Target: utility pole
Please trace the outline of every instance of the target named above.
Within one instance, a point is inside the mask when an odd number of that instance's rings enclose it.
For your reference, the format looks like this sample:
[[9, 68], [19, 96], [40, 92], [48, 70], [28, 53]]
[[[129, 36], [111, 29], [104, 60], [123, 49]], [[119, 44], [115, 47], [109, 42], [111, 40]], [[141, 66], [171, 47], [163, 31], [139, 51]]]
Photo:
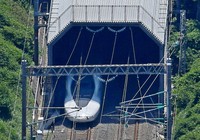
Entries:
[[26, 73], [26, 67], [27, 63], [26, 60], [22, 60], [21, 66], [22, 70], [22, 76], [21, 74], [22, 82], [22, 140], [26, 140], [26, 102], [27, 104], [26, 97], [26, 78], [27, 80]]
[[185, 73], [186, 71], [186, 40], [185, 36], [186, 32], [186, 11], [184, 10], [180, 10], [180, 48], [179, 63], [178, 74], [181, 75]]
[[34, 60], [36, 67], [38, 64], [38, 58], [39, 54], [38, 56], [39, 51], [38, 47], [39, 49], [38, 42], [38, 16], [39, 4], [39, 0], [34, 0]]
[[166, 131], [167, 129], [167, 134], [166, 136], [167, 140], [171, 140], [172, 138], [171, 139], [172, 133], [172, 123], [171, 108], [171, 64], [172, 66], [171, 58], [168, 58], [166, 64], [167, 64], [166, 68], [167, 74], [167, 80], [166, 78], [167, 82], [167, 99], [166, 103], [167, 109], [167, 113], [166, 117], [167, 123], [167, 127]]

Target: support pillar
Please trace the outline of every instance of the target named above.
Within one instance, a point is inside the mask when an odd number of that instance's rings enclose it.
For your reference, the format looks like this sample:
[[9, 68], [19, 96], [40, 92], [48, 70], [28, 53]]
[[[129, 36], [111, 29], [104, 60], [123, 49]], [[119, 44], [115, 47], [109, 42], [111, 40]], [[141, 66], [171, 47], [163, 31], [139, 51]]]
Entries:
[[27, 63], [26, 60], [22, 60], [22, 64], [21, 69], [22, 67], [22, 73], [21, 77], [22, 81], [22, 140], [26, 140], [26, 103], [27, 105], [26, 100], [26, 79], [27, 81], [26, 76], [26, 67]]
[[171, 140], [172, 127], [172, 123], [171, 108], [171, 67], [172, 61], [171, 63], [171, 58], [167, 58], [167, 63], [166, 63], [167, 65], [167, 69], [166, 67], [167, 73], [167, 103], [166, 101], [167, 109], [167, 117], [166, 115], [167, 119], [166, 117], [167, 121], [167, 140]]
[[39, 0], [34, 0], [34, 60], [36, 67], [38, 64], [38, 60], [39, 54], [38, 56], [39, 51], [38, 42], [38, 16], [39, 4]]

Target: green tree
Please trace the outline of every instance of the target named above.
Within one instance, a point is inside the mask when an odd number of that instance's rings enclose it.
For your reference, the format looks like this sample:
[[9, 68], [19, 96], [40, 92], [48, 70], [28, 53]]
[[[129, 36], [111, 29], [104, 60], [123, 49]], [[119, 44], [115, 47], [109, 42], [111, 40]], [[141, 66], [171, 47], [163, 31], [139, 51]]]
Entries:
[[[31, 59], [33, 44], [33, 16], [27, 13], [33, 13], [28, 11], [29, 8], [26, 7], [24, 2], [29, 2], [28, 0], [21, 1], [11, 0], [0, 0], [0, 59], [0, 116], [0, 140], [6, 140], [10, 139], [15, 140], [20, 139], [21, 109], [21, 86], [19, 85], [20, 81], [19, 77], [20, 75], [20, 67], [22, 55], [28, 60], [28, 64], [32, 62], [32, 57]], [[26, 3], [28, 7], [30, 4]]]
[[[177, 105], [176, 103], [177, 109], [177, 113], [175, 125], [175, 131], [174, 138], [179, 140], [183, 140], [190, 139], [198, 140], [199, 137], [196, 137], [200, 134], [197, 134], [200, 126], [200, 77], [200, 59], [196, 59], [193, 63], [189, 72], [182, 76], [182, 77], [175, 79], [174, 85], [175, 87], [173, 91], [173, 93], [177, 95]], [[195, 133], [198, 135], [191, 135]]]

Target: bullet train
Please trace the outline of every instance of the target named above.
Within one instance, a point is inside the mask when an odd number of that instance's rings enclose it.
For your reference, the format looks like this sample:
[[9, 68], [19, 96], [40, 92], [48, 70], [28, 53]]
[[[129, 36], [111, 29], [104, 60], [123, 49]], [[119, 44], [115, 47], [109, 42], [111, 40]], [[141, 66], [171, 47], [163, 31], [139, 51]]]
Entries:
[[[73, 77], [67, 77], [66, 82], [66, 91], [67, 91], [64, 104], [66, 115], [69, 120], [77, 122], [90, 122], [96, 119], [100, 111], [101, 102], [102, 94], [101, 89], [101, 85], [100, 81], [96, 75], [91, 75], [93, 76], [87, 76], [80, 81], [80, 98], [76, 99], [74, 99], [73, 94], [75, 87], [74, 85], [76, 85], [74, 80]], [[85, 93], [89, 93], [91, 98], [87, 99], [82, 98], [81, 95], [82, 94], [87, 94]]]

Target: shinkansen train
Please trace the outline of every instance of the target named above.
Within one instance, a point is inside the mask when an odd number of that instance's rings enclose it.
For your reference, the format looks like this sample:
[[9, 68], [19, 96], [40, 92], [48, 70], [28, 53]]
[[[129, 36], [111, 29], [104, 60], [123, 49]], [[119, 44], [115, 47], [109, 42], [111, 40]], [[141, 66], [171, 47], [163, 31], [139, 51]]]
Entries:
[[[72, 121], [79, 122], [90, 122], [96, 119], [100, 111], [101, 103], [102, 92], [101, 89], [101, 85], [100, 81], [96, 75], [92, 75], [94, 76], [86, 76], [85, 79], [81, 80], [80, 83], [80, 98], [76, 99], [74, 99], [74, 94], [76, 87], [72, 86], [74, 85], [78, 85], [75, 82], [74, 78], [69, 76], [66, 81], [66, 89], [67, 93], [65, 99], [64, 105], [66, 114], [67, 114], [67, 118]], [[81, 94], [90, 94], [91, 96], [91, 98], [89, 99], [81, 98]]]

